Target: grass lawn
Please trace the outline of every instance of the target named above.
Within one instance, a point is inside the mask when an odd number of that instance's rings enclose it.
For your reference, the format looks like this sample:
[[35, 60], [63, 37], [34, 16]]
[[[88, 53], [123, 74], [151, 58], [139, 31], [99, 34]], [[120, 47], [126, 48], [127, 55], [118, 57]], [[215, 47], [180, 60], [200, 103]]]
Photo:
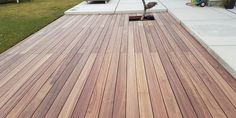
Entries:
[[65, 10], [66, 10], [79, 3], [81, 1], [79, 0], [35, 0], [27, 1], [28, 0], [24, 1], [19, 4], [14, 3], [6, 4], [0, 4], [0, 53], [4, 52], [4, 51], [18, 43], [31, 34], [39, 30], [51, 22], [63, 15]]

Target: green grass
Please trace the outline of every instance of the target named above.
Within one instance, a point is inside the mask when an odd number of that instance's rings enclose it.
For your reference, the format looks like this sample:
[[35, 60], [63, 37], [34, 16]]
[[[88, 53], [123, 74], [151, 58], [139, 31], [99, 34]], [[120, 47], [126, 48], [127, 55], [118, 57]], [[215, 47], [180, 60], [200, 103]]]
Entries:
[[79, 3], [81, 1], [79, 0], [34, 0], [30, 1], [24, 1], [19, 4], [14, 3], [4, 4], [0, 4], [0, 53], [1, 53], [13, 46], [27, 37], [33, 33], [39, 30], [47, 25], [64, 14], [64, 11]]

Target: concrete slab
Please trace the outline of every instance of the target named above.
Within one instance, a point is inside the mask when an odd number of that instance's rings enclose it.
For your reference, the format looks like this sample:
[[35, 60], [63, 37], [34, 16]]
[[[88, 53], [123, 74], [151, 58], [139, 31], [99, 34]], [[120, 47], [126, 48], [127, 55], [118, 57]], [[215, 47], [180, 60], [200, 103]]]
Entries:
[[[105, 14], [122, 13], [142, 13], [143, 11], [143, 5], [141, 0], [111, 0], [106, 4], [88, 4], [85, 2], [83, 2], [76, 6], [66, 11], [65, 14]], [[167, 11], [166, 7], [164, 7], [161, 3], [153, 8], [147, 11], [148, 12], [154, 12]], [[156, 0], [146, 0], [146, 2], [155, 1], [159, 2]]]
[[236, 14], [236, 7], [233, 8], [235, 9], [233, 9], [228, 10]]
[[212, 7], [212, 9], [217, 11], [218, 12], [229, 16], [235, 19], [236, 19], [236, 10], [235, 8], [235, 13], [233, 12], [229, 12], [229, 10], [225, 9], [222, 7]]
[[184, 8], [189, 8], [193, 6], [189, 6], [185, 4], [191, 2], [188, 0], [160, 0], [160, 2], [164, 4], [164, 5], [167, 9], [171, 9]]
[[117, 6], [119, 2], [119, 0], [110, 0], [107, 4], [103, 3], [95, 4], [90, 4], [92, 3], [89, 4], [86, 2], [85, 1], [74, 7], [66, 11], [65, 14], [110, 14], [114, 13]]
[[192, 33], [191, 34], [201, 40], [198, 41], [202, 43], [203, 43], [204, 47], [208, 47], [214, 45], [223, 45], [227, 46], [232, 45], [236, 45], [236, 20], [216, 20], [212, 21], [183, 21], [182, 23], [187, 30], [190, 30], [188, 31]]
[[[126, 0], [121, 0], [118, 5], [116, 10], [115, 13], [142, 13], [143, 11], [143, 5], [141, 0], [130, 0], [124, 1]], [[148, 12], [156, 12], [167, 11], [167, 10], [162, 4], [158, 4], [158, 5], [147, 11]], [[155, 0], [146, 0], [147, 4], [150, 1], [154, 1], [159, 2]]]
[[191, 8], [172, 9], [167, 10], [176, 18], [178, 18], [176, 19], [180, 21], [189, 20], [193, 21], [206, 20], [210, 21], [213, 20], [225, 20], [232, 19], [232, 17], [224, 14], [222, 13], [220, 13], [210, 7], [203, 7], [205, 8], [197, 7], [189, 7]]
[[210, 51], [221, 64], [235, 77], [236, 77], [236, 60], [235, 62], [236, 56], [236, 46], [210, 46], [211, 50], [212, 51]]

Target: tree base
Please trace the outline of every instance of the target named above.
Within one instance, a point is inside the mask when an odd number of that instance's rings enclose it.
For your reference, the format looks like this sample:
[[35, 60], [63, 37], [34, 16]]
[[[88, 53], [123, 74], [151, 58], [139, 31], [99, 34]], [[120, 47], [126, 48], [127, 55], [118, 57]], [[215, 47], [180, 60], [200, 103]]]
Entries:
[[129, 16], [129, 21], [142, 21], [155, 20], [155, 17], [152, 15], [146, 15], [143, 20], [141, 20], [142, 16]]

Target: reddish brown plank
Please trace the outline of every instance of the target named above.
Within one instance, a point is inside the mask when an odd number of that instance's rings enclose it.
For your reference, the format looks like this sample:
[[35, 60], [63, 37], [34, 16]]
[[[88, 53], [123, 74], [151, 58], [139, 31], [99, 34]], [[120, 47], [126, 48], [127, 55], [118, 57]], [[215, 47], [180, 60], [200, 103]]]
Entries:
[[169, 117], [174, 118], [191, 117], [212, 117], [217, 118], [234, 117], [236, 114], [236, 96], [235, 89], [236, 81], [187, 31], [166, 12], [154, 13], [156, 20], [151, 21], [129, 21], [129, 16], [138, 14], [120, 14], [98, 15], [76, 15], [64, 16], [58, 20], [36, 33], [7, 51], [0, 55], [0, 117], [44, 117], [51, 118], [58, 117], [62, 118], [77, 117], [82, 117], [92, 118], [96, 117], [109, 118], [113, 117], [118, 118], [137, 118], [141, 117], [148, 118]]

